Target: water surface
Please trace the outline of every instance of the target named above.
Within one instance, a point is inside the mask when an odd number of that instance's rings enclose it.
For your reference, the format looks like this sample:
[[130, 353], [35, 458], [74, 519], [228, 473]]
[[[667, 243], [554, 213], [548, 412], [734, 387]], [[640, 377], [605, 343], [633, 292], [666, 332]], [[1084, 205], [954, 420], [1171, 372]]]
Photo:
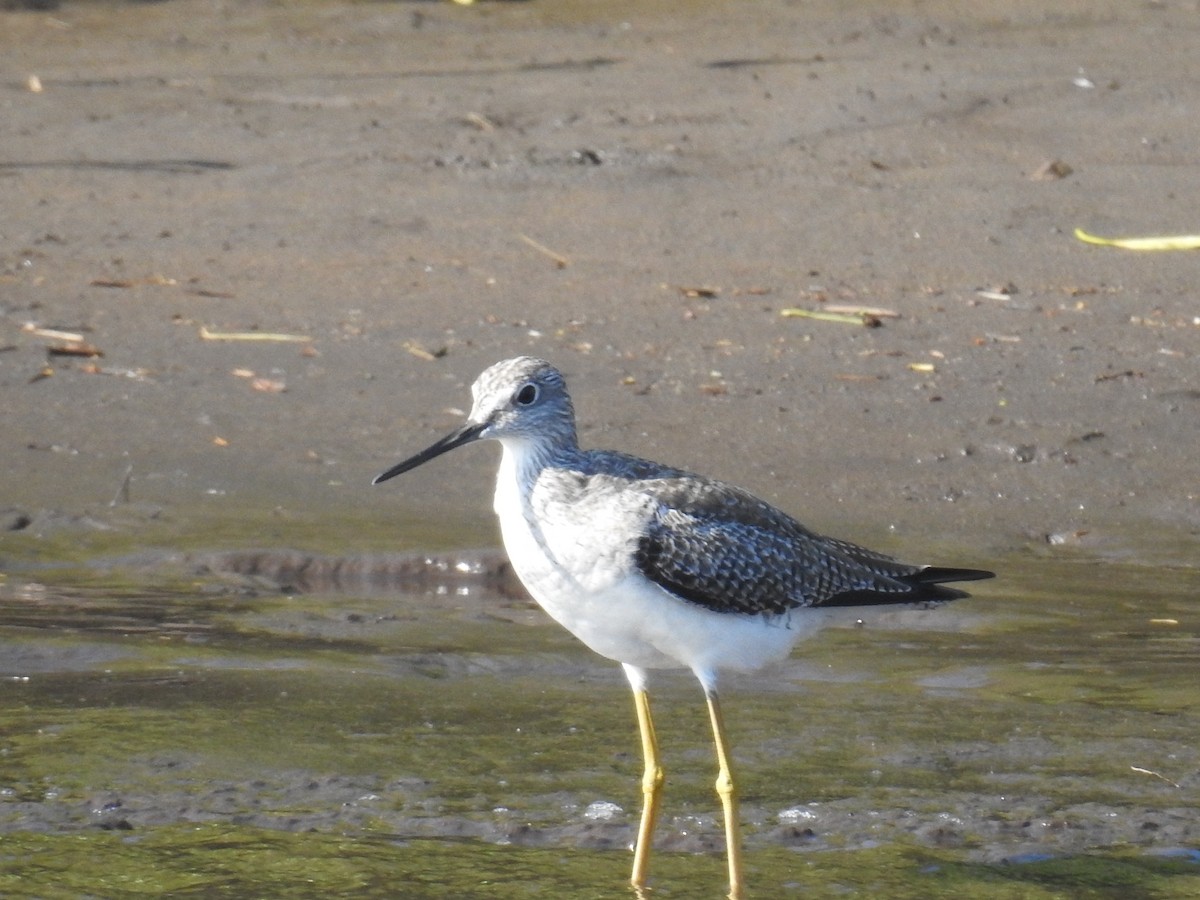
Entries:
[[[631, 701], [618, 667], [594, 656], [523, 599], [469, 574], [491, 563], [469, 556], [461, 572], [388, 586], [368, 579], [358, 591], [287, 592], [264, 576], [222, 569], [223, 554], [128, 554], [118, 545], [40, 552], [12, 545], [0, 591], [0, 893], [15, 896], [352, 896], [624, 897], [641, 773]], [[976, 597], [935, 611], [874, 617], [801, 645], [788, 663], [755, 677], [729, 678], [723, 691], [743, 796], [749, 882], [755, 896], [1026, 897], [1180, 897], [1200, 895], [1200, 754], [1197, 750], [1197, 626], [1194, 572], [1184, 568], [1065, 558], [1014, 557], [991, 563], [1003, 577], [976, 587]], [[713, 753], [699, 690], [689, 675], [664, 674], [652, 690], [668, 778], [653, 879], [655, 897], [721, 897], [724, 875]]]

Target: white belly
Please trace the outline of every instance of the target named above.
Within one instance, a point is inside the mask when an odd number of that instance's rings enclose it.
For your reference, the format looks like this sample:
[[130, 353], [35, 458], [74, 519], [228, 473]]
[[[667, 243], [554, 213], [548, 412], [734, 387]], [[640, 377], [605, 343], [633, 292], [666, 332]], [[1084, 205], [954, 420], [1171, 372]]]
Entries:
[[719, 613], [676, 597], [642, 576], [632, 561], [637, 531], [630, 528], [631, 510], [601, 503], [582, 509], [577, 505], [559, 510], [540, 509], [541, 517], [531, 515], [528, 492], [523, 492], [507, 451], [499, 474], [495, 502], [506, 550], [513, 568], [529, 592], [548, 614], [594, 651], [610, 659], [641, 668], [688, 668], [698, 673], [729, 669], [747, 671], [786, 657], [796, 640], [819, 627], [822, 613], [800, 609], [787, 616], [753, 616]]

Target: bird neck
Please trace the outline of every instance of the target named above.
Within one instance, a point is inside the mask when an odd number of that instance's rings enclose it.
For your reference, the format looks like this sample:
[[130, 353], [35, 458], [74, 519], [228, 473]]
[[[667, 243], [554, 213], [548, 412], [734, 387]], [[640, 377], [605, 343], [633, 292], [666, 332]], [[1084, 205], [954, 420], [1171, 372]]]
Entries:
[[502, 475], [513, 478], [522, 486], [530, 485], [545, 467], [555, 465], [567, 465], [580, 454], [575, 435], [571, 433], [549, 437], [542, 435], [537, 438], [519, 437], [507, 437], [499, 439], [503, 447], [502, 466]]
[[494, 508], [507, 532], [509, 525], [527, 519], [532, 490], [540, 475], [547, 466], [555, 465], [571, 453], [571, 447], [564, 448], [555, 442], [519, 437], [501, 438], [502, 454], [497, 476]]

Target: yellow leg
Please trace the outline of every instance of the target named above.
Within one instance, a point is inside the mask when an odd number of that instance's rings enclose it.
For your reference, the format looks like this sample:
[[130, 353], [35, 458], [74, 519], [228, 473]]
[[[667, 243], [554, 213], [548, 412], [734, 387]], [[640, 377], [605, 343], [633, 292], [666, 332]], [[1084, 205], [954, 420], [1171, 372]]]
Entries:
[[650, 711], [648, 693], [644, 688], [634, 688], [634, 696], [645, 767], [642, 781], [643, 805], [636, 843], [631, 883], [639, 892], [645, 885], [653, 832], [658, 812], [659, 800], [664, 779], [664, 773], [660, 763], [658, 746]]
[[719, 767], [716, 789], [723, 807], [730, 889], [729, 900], [742, 900], [744, 893], [741, 859], [740, 827], [737, 798], [730, 763], [730, 755], [723, 720], [716, 691], [706, 690], [706, 696], [715, 742]]

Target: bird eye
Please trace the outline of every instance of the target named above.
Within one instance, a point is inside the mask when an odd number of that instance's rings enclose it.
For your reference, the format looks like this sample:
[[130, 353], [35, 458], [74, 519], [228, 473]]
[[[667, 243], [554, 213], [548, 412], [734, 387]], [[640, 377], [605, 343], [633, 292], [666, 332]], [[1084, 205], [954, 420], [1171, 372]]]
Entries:
[[538, 397], [539, 392], [537, 386], [531, 382], [523, 386], [516, 395], [516, 401], [519, 405], [528, 406], [535, 402]]

